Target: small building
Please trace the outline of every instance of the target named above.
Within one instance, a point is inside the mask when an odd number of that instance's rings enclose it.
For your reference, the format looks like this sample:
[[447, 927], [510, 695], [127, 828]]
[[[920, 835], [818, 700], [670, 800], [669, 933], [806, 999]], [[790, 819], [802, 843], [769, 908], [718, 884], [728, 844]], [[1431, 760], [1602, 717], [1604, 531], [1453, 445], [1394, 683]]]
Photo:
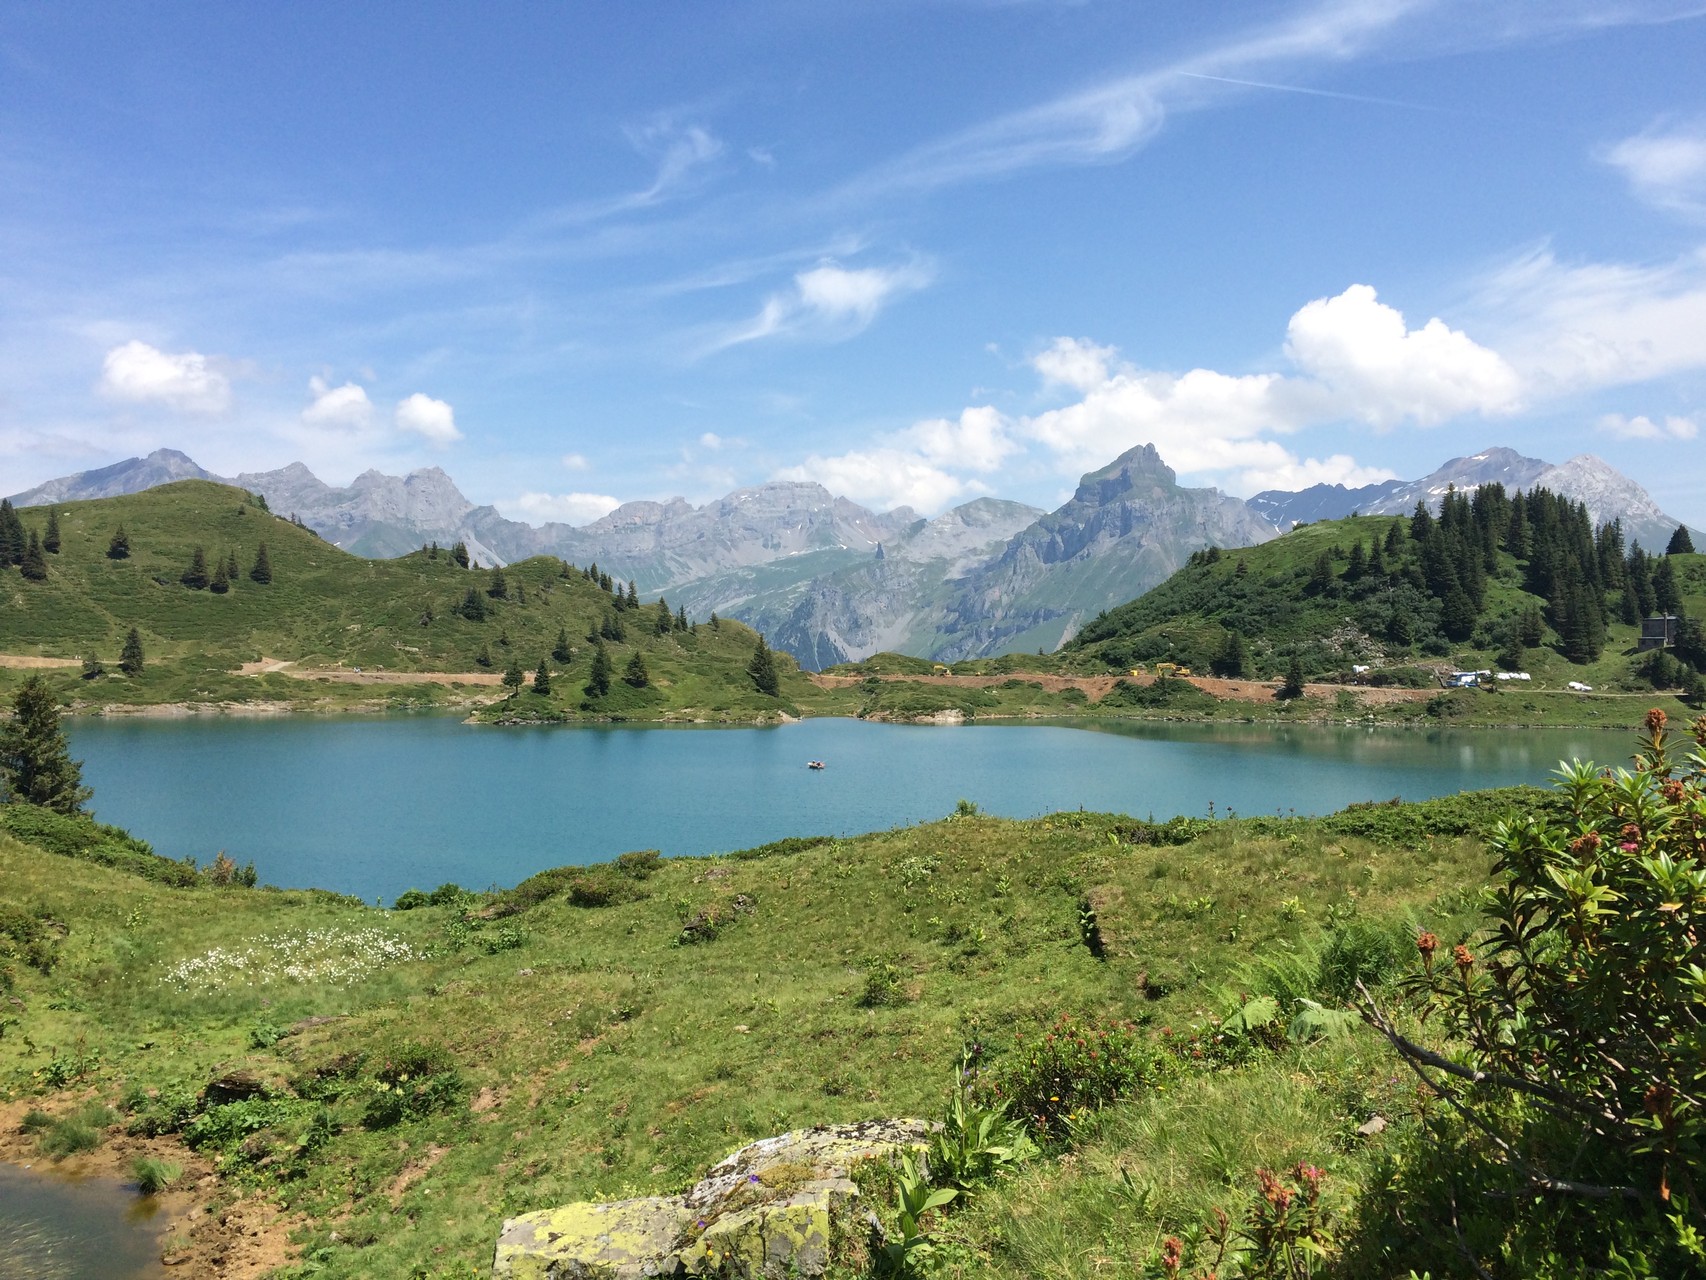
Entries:
[[1675, 646], [1679, 620], [1674, 614], [1644, 618], [1641, 623], [1641, 634], [1637, 644], [1637, 653]]

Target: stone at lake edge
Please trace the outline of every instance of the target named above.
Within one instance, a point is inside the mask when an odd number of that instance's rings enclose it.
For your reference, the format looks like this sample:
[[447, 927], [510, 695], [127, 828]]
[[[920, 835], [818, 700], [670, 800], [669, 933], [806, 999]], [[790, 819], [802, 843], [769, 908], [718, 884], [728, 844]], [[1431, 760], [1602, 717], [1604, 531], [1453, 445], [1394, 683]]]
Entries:
[[820, 1276], [842, 1246], [869, 1233], [872, 1219], [857, 1212], [858, 1191], [850, 1176], [854, 1164], [866, 1159], [893, 1159], [899, 1152], [925, 1148], [932, 1126], [920, 1120], [880, 1120], [795, 1131], [749, 1144], [722, 1160], [685, 1196], [654, 1197], [601, 1204], [580, 1203], [506, 1220], [497, 1245], [492, 1280], [629, 1280], [711, 1274], [722, 1268], [757, 1277]]

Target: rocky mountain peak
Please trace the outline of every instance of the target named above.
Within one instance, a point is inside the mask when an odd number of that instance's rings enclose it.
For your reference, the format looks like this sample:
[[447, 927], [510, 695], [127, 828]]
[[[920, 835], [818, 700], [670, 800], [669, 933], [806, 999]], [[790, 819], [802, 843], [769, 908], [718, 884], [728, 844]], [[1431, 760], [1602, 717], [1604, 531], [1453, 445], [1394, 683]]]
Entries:
[[1098, 506], [1121, 500], [1132, 494], [1152, 494], [1177, 488], [1176, 473], [1164, 463], [1153, 444], [1142, 444], [1123, 453], [1106, 467], [1086, 474], [1081, 479], [1074, 500]]

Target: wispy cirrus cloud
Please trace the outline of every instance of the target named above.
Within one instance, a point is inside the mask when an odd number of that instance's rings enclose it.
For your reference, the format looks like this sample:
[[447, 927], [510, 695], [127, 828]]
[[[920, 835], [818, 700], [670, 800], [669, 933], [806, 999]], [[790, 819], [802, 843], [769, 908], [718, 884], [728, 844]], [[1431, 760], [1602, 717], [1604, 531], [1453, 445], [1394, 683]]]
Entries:
[[767, 338], [793, 336], [833, 341], [853, 336], [868, 326], [882, 309], [898, 297], [925, 288], [933, 278], [933, 268], [921, 259], [897, 266], [846, 268], [830, 260], [795, 274], [789, 287], [768, 296], [756, 315], [716, 333], [700, 349], [704, 355]]
[[1692, 217], [1706, 216], [1706, 119], [1686, 122], [1661, 122], [1604, 150], [1602, 159], [1622, 172], [1636, 195], [1655, 206]]

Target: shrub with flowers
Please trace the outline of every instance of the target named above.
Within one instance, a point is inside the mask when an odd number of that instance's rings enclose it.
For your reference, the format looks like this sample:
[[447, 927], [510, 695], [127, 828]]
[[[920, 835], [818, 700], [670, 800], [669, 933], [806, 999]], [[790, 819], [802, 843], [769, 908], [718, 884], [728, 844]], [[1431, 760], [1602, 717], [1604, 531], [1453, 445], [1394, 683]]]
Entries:
[[1093, 1111], [1117, 1099], [1131, 1097], [1161, 1080], [1164, 1063], [1132, 1023], [1083, 1021], [1065, 1013], [1041, 1036], [1016, 1035], [1014, 1046], [979, 1079], [978, 1088], [994, 1103], [1006, 1103], [1010, 1114], [1025, 1121], [1042, 1141], [1061, 1140], [1069, 1134], [1068, 1118], [1080, 1112]]
[[[1618, 1275], [1706, 1275], [1706, 1110], [1706, 733], [1706, 716], [1692, 725], [1696, 748], [1684, 754], [1672, 740], [1663, 711], [1653, 710], [1631, 769], [1601, 770], [1582, 762], [1559, 770], [1566, 815], [1560, 820], [1527, 814], [1499, 825], [1492, 838], [1497, 883], [1488, 896], [1484, 929], [1450, 947], [1430, 931], [1417, 937], [1421, 972], [1407, 982], [1414, 1003], [1444, 1039], [1444, 1052], [1417, 1044], [1365, 993], [1364, 1014], [1424, 1080], [1428, 1094], [1440, 1100], [1430, 1140], [1392, 1194], [1400, 1216], [1406, 1194], [1462, 1222], [1455, 1262], [1469, 1255], [1477, 1272], [1501, 1256], [1499, 1275], [1572, 1275], [1615, 1265]], [[1419, 1255], [1438, 1268], [1445, 1258]]]

